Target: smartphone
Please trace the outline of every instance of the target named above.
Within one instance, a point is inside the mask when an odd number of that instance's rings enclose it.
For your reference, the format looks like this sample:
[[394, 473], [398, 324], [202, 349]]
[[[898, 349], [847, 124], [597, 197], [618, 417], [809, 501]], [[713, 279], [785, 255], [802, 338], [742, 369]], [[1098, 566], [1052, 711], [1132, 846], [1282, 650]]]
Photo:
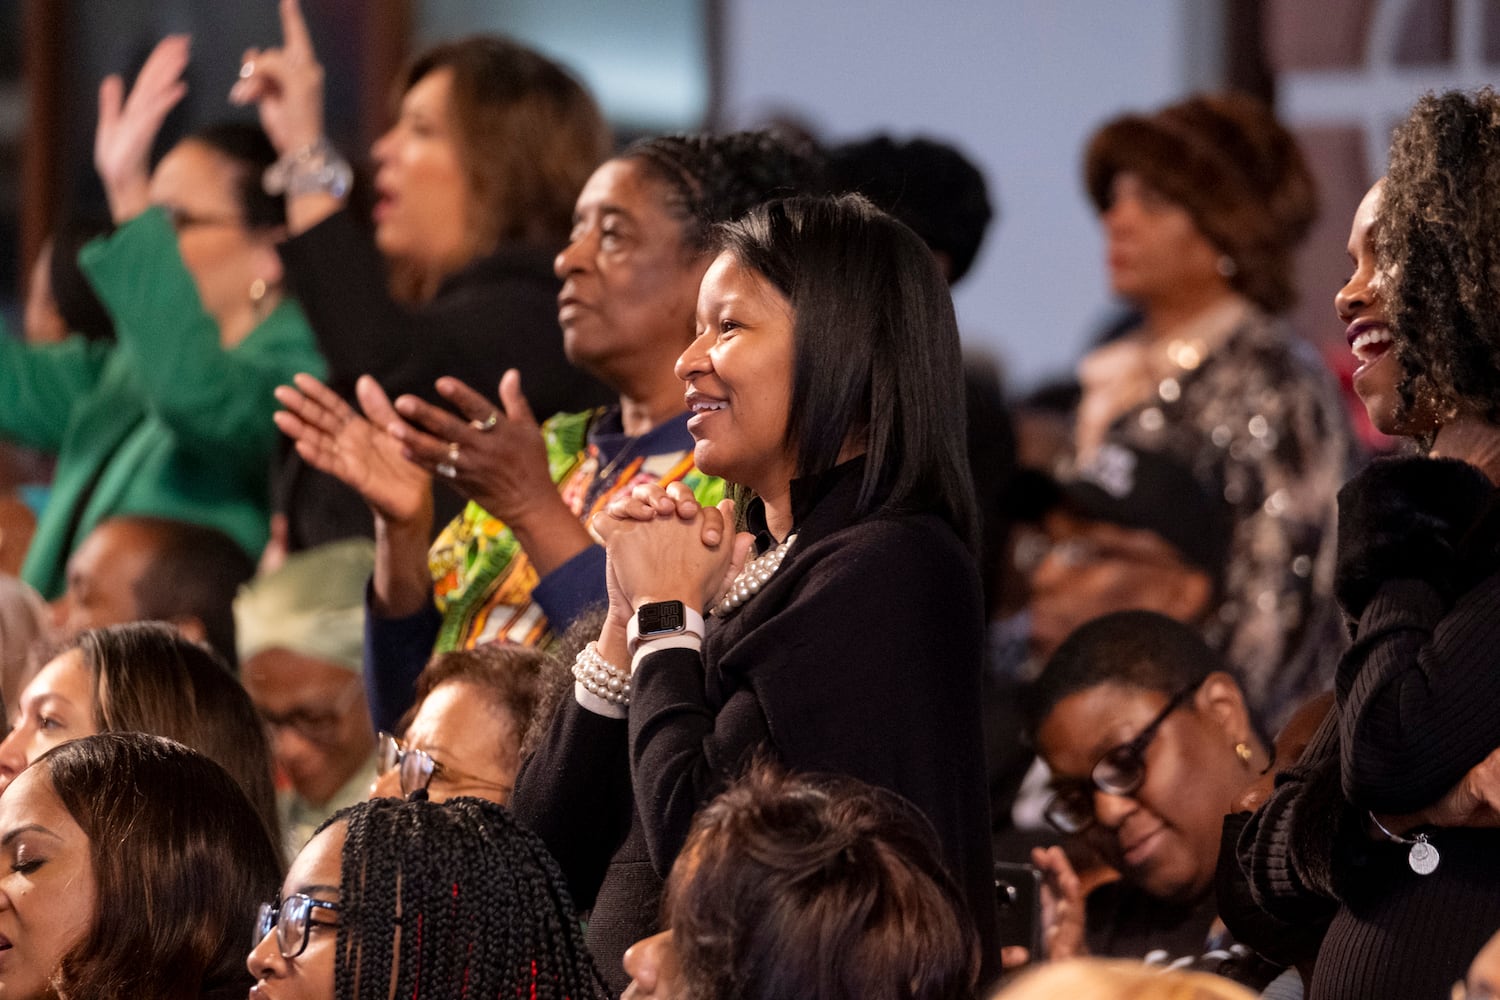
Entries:
[[999, 939], [1002, 946], [1023, 946], [1029, 950], [1032, 962], [1040, 962], [1044, 957], [1042, 950], [1043, 923], [1042, 918], [1042, 875], [1039, 869], [1031, 864], [996, 862], [994, 866], [994, 878], [999, 914]]

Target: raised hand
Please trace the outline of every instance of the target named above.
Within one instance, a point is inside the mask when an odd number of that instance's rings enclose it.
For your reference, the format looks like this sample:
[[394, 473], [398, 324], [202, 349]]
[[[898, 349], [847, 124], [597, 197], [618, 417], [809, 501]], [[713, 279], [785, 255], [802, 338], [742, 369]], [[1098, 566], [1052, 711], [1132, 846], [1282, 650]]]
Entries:
[[355, 387], [364, 416], [354, 411], [341, 397], [311, 375], [298, 374], [295, 387], [282, 385], [275, 390], [276, 398], [286, 409], [273, 415], [279, 429], [293, 439], [299, 455], [313, 467], [335, 476], [361, 494], [376, 515], [390, 522], [404, 523], [427, 515], [432, 480], [424, 469], [402, 457], [402, 446], [383, 428], [398, 419], [384, 391], [373, 378], [364, 375]]
[[187, 88], [181, 77], [189, 61], [190, 39], [187, 35], [171, 35], [159, 42], [146, 60], [127, 96], [119, 74], [108, 75], [99, 87], [99, 113], [95, 139], [94, 159], [115, 223], [124, 223], [149, 207], [149, 160], [152, 146], [167, 114], [185, 96]]
[[323, 136], [323, 93], [324, 71], [318, 60], [298, 0], [280, 0], [279, 6], [283, 43], [280, 48], [248, 49], [244, 54], [239, 79], [230, 90], [230, 102], [239, 105], [256, 104], [263, 127], [276, 150], [283, 156], [310, 147]]

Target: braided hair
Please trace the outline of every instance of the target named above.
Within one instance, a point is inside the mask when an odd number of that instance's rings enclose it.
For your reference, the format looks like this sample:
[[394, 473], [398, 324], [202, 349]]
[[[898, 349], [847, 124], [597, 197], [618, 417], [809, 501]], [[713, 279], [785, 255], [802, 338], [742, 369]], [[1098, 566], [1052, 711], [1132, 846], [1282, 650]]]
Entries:
[[419, 794], [410, 799], [372, 799], [338, 812], [323, 827], [343, 822], [347, 827], [340, 874], [341, 918], [337, 934], [334, 991], [339, 998], [436, 997], [459, 996], [586, 1000], [610, 995], [587, 947], [562, 873], [537, 836], [517, 823], [503, 807], [481, 799], [461, 797], [440, 804], [427, 801]]
[[1392, 291], [1386, 302], [1404, 371], [1400, 392], [1407, 410], [1417, 405], [1419, 397], [1476, 408], [1491, 421], [1500, 421], [1500, 235], [1500, 95], [1486, 87], [1470, 94], [1456, 91], [1422, 96], [1394, 134], [1375, 247], [1380, 268], [1391, 277]]
[[713, 226], [739, 217], [755, 206], [772, 198], [815, 193], [822, 188], [824, 164], [822, 154], [808, 141], [773, 129], [722, 134], [677, 134], [639, 140], [626, 148], [619, 158], [639, 160], [670, 190], [666, 206], [684, 225], [683, 245], [696, 257], [714, 248]]

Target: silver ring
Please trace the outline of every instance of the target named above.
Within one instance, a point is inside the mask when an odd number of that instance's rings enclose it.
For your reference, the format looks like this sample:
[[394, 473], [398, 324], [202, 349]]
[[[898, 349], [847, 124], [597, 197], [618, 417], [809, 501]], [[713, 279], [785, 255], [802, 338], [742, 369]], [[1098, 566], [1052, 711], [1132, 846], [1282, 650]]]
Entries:
[[499, 421], [499, 416], [498, 411], [493, 411], [483, 420], [474, 420], [470, 421], [470, 426], [482, 432], [487, 432], [496, 427]]
[[447, 462], [440, 462], [435, 465], [434, 470], [437, 474], [446, 478], [451, 479], [456, 478], [457, 470], [455, 466]]
[[248, 79], [254, 75], [256, 67], [254, 59], [244, 61], [241, 66], [238, 74], [240, 79]]

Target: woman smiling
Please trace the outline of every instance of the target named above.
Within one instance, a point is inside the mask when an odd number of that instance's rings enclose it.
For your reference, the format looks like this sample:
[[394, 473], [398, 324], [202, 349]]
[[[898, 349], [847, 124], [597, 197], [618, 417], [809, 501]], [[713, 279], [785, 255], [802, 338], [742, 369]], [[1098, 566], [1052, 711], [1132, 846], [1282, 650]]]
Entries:
[[[914, 234], [858, 197], [774, 201], [721, 228], [720, 253], [704, 277], [698, 300], [697, 337], [678, 358], [698, 465], [754, 493], [744, 511], [750, 532], [734, 536], [724, 508], [700, 508], [683, 486], [640, 486], [594, 523], [608, 541], [611, 609], [601, 634], [574, 666], [579, 683], [517, 787], [533, 776], [550, 786], [536, 817], [548, 830], [574, 830], [563, 852], [577, 864], [608, 858], [621, 823], [635, 816], [658, 878], [665, 875], [686, 839], [694, 813], [760, 752], [792, 769], [847, 774], [906, 796], [933, 822], [993, 963], [994, 921], [977, 695], [981, 642], [980, 588], [969, 545], [974, 536], [973, 501], [963, 454], [963, 411], [948, 398], [960, 381], [959, 343], [951, 302], [931, 254]], [[605, 801], [624, 812], [579, 828]], [[631, 916], [639, 939], [653, 930], [638, 911]], [[753, 543], [761, 554], [738, 576]]]

